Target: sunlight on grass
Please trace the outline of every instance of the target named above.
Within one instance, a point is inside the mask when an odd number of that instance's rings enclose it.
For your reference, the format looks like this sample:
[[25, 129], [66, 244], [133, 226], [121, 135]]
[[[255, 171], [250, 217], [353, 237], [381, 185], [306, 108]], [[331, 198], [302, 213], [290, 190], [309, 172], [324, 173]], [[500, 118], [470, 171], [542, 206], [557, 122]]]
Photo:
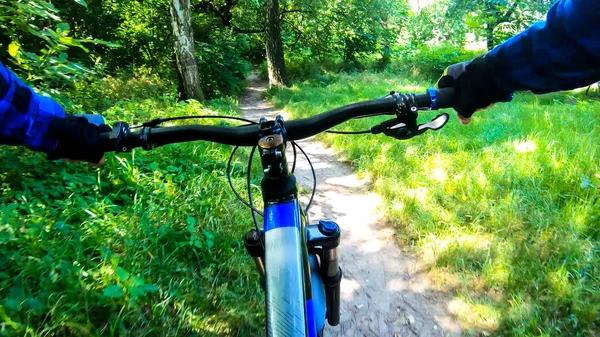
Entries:
[[481, 269], [486, 262], [490, 260], [492, 236], [488, 235], [467, 234], [463, 233], [456, 228], [453, 232], [440, 237], [429, 236], [423, 240], [422, 244], [423, 256], [426, 262], [431, 263], [439, 263], [440, 265], [451, 266], [458, 271], [465, 271], [473, 269]]
[[526, 140], [524, 141], [513, 141], [514, 148], [519, 152], [524, 153], [529, 152], [533, 152], [537, 149], [537, 145], [534, 141], [530, 140]]
[[486, 332], [489, 334], [489, 332], [497, 329], [499, 325], [499, 320], [502, 314], [490, 304], [476, 303], [472, 302], [467, 299], [456, 298], [449, 303], [448, 308], [450, 312], [458, 317], [468, 330], [469, 329]]
[[[596, 307], [600, 300], [600, 175], [600, 114], [600, 103], [576, 93], [541, 95], [519, 94], [510, 104], [497, 104], [494, 108], [478, 113], [467, 128], [453, 120], [442, 130], [404, 142], [378, 136], [349, 136], [323, 135], [320, 139], [334, 147], [343, 156], [351, 161], [357, 171], [364, 172], [374, 180], [372, 188], [384, 198], [383, 209], [388, 221], [395, 224], [400, 236], [412, 242], [416, 253], [429, 263], [432, 282], [455, 296], [453, 307], [467, 334], [493, 333], [512, 336], [535, 335], [587, 336], [598, 330], [600, 319]], [[275, 103], [286, 108], [294, 117], [306, 117], [340, 105], [381, 96], [392, 90], [422, 92], [428, 85], [410, 81], [398, 81], [398, 76], [383, 74], [340, 75], [333, 84], [323, 88], [302, 84], [297, 91], [279, 90], [271, 92]], [[352, 120], [338, 130], [363, 130], [387, 118]]]

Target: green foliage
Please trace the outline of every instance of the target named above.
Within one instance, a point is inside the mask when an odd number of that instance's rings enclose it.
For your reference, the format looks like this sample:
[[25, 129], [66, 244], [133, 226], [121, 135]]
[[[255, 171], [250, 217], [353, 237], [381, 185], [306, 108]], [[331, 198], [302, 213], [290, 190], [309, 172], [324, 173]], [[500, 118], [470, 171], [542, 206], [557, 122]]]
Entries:
[[[42, 0], [26, 1], [16, 0], [18, 1], [4, 2], [0, 3], [0, 27], [2, 32], [0, 38], [0, 59], [7, 59], [11, 61], [15, 72], [26, 81], [47, 92], [58, 94], [55, 89], [71, 84], [76, 79], [88, 76], [92, 73], [90, 69], [69, 59], [68, 51], [74, 47], [89, 52], [84, 43], [95, 43], [102, 42], [91, 38], [81, 39], [72, 38], [71, 27], [60, 19], [58, 10], [50, 3]], [[82, 0], [81, 4], [86, 5]]]
[[[176, 80], [173, 57], [173, 43], [168, 1], [157, 0], [147, 1], [127, 0], [115, 2], [95, 1], [89, 3], [86, 11], [74, 9], [73, 0], [59, 0], [57, 5], [67, 16], [68, 22], [77, 27], [75, 34], [80, 37], [91, 35], [106, 40], [113, 41], [122, 47], [114, 49], [108, 49], [101, 46], [91, 50], [107, 74], [120, 75], [126, 72], [135, 74], [139, 68], [149, 68], [164, 78]], [[224, 27], [218, 15], [200, 4], [196, 6], [192, 19], [195, 33], [198, 68], [201, 75], [203, 89], [209, 98], [238, 94], [243, 86], [245, 77], [249, 71], [249, 63], [244, 55], [248, 52], [250, 38], [242, 34], [233, 34], [231, 27]]]
[[259, 78], [260, 78], [264, 80], [268, 80], [268, 65], [266, 61], [264, 61], [259, 64], [257, 69]]
[[419, 50], [419, 48], [443, 45], [448, 46], [453, 46], [457, 49], [463, 49], [468, 29], [464, 19], [458, 16], [453, 16], [454, 11], [449, 11], [448, 6], [453, 1], [436, 1], [423, 7], [418, 8], [410, 13], [404, 34], [404, 42], [398, 46], [401, 52], [405, 52], [408, 50]]
[[493, 47], [523, 30], [533, 23], [540, 20], [554, 2], [551, 0], [531, 1], [521, 0], [487, 0], [483, 1], [465, 0], [452, 0], [447, 2], [448, 10], [446, 14], [448, 21], [459, 21], [466, 22], [467, 26], [477, 35], [485, 37], [488, 49]]
[[[496, 43], [519, 31], [540, 17], [550, 5], [549, 1], [483, 1], [451, 0], [439, 1], [411, 10], [408, 1], [379, 0], [375, 1], [287, 1], [281, 1], [281, 22], [283, 39], [292, 77], [299, 79], [316, 78], [327, 72], [375, 70], [380, 71], [392, 69], [402, 71], [417, 69], [426, 76], [431, 76], [451, 59], [458, 60], [463, 57], [448, 57], [464, 47], [469, 32], [475, 34], [474, 41], [489, 40]], [[58, 95], [61, 89], [75, 81], [93, 77], [92, 70], [117, 77], [125, 72], [134, 74], [138, 68], [149, 68], [164, 78], [176, 81], [173, 63], [173, 44], [168, 1], [159, 0], [141, 1], [137, 0], [109, 1], [56, 0], [51, 3], [43, 0], [18, 1], [0, 3], [0, 9], [5, 15], [0, 18], [0, 59], [10, 59], [17, 73], [37, 88]], [[260, 34], [246, 34], [264, 29], [262, 1], [210, 1], [202, 0], [192, 4], [197, 57], [204, 91], [211, 98], [239, 94], [250, 68], [249, 63], [260, 64], [264, 58], [264, 37]], [[400, 63], [416, 64], [412, 69]]]
[[[473, 59], [485, 51], [478, 50], [466, 50], [453, 47], [449, 45], [443, 46], [423, 46], [415, 50], [409, 49], [393, 56], [386, 67], [387, 71], [402, 77], [417, 77], [432, 80], [437, 80], [449, 65]], [[306, 81], [321, 86], [325, 86], [336, 81], [339, 74], [345, 72], [345, 62], [341, 59], [313, 59], [309, 56], [298, 56], [286, 58], [288, 73], [291, 79], [299, 81]], [[378, 66], [381, 61], [380, 57], [372, 56], [359, 59], [360, 63], [367, 69], [380, 70]], [[266, 63], [260, 69], [266, 79]]]
[[408, 73], [414, 76], [421, 76], [431, 80], [438, 79], [447, 67], [453, 64], [470, 60], [484, 52], [482, 51], [469, 51], [450, 46], [431, 47], [423, 46], [413, 52], [406, 52], [401, 56], [394, 59], [389, 69], [396, 72]]
[[345, 70], [360, 70], [365, 66], [359, 61], [366, 56], [376, 54], [387, 55], [391, 49], [391, 45], [395, 43], [396, 37], [404, 25], [408, 10], [406, 1], [397, 1], [379, 0], [370, 2], [358, 1], [336, 1], [304, 2], [299, 4], [292, 2], [283, 8], [283, 12], [290, 11], [283, 16], [282, 25], [284, 32], [284, 42], [289, 49], [287, 57], [296, 58], [306, 58], [319, 60], [328, 59], [341, 59]]
[[316, 81], [317, 84], [321, 81], [330, 82], [327, 80], [344, 70], [344, 62], [341, 60], [336, 60], [324, 58], [325, 59], [312, 59], [309, 57], [299, 57], [290, 58], [286, 60], [286, 63], [290, 79], [303, 81], [306, 80]]
[[[353, 163], [356, 169], [372, 178], [374, 189], [385, 199], [384, 214], [398, 228], [398, 238], [414, 244], [415, 251], [430, 264], [431, 274], [440, 286], [456, 295], [450, 308], [459, 318], [467, 335], [494, 334], [502, 336], [593, 336], [600, 327], [600, 317], [597, 304], [600, 300], [600, 212], [600, 166], [598, 162], [600, 135], [599, 101], [580, 99], [569, 94], [538, 95], [520, 94], [509, 104], [498, 104], [493, 108], [476, 114], [470, 126], [466, 127], [453, 120], [443, 129], [408, 141], [400, 141], [373, 135], [348, 136], [324, 135], [320, 137]], [[422, 92], [425, 87], [422, 82], [399, 81], [395, 74], [385, 76], [363, 74], [355, 76], [341, 76], [339, 81], [324, 88], [311, 83], [298, 84], [289, 89], [271, 90], [274, 102], [296, 117], [306, 117], [351, 102], [378, 97], [391, 90]], [[372, 119], [358, 119], [347, 124], [341, 130], [364, 130], [378, 122]], [[424, 121], [433, 115], [422, 113]]]
[[116, 35], [117, 40], [123, 47], [116, 54], [110, 53], [108, 60], [112, 59], [113, 67], [123, 67], [123, 65], [130, 65], [134, 67], [145, 65], [155, 68], [161, 72], [165, 72], [159, 68], [170, 69], [173, 49], [172, 33], [169, 12], [169, 2], [160, 0], [143, 1], [129, 0], [114, 2], [108, 12], [118, 24], [118, 28], [108, 33]]
[[212, 98], [224, 96], [236, 95], [240, 94], [246, 77], [250, 72], [250, 63], [244, 59], [243, 55], [249, 48], [249, 40], [246, 36], [232, 34], [230, 30], [226, 29], [213, 29], [210, 35], [199, 41], [196, 41], [196, 51], [198, 62], [198, 70], [201, 75], [203, 91], [207, 97]]
[[[85, 165], [49, 161], [42, 155], [15, 147], [0, 147], [0, 316], [2, 320], [2, 335], [117, 336], [257, 336], [264, 333], [263, 296], [252, 260], [246, 256], [241, 237], [252, 226], [247, 211], [234, 201], [225, 178], [225, 165], [231, 148], [199, 142], [162, 147], [151, 152], [141, 151], [116, 156], [108, 155], [104, 167], [90, 168]], [[198, 103], [176, 104], [174, 95], [142, 99], [142, 90], [118, 95], [118, 91], [142, 85], [132, 80], [107, 79], [94, 87], [113, 86], [111, 97], [122, 98], [102, 114], [109, 123], [119, 120], [138, 122], [158, 117], [240, 112], [233, 101], [215, 100], [209, 111]], [[234, 182], [239, 189], [245, 182], [244, 165], [235, 165]], [[94, 98], [83, 94], [73, 98], [75, 102]], [[94, 88], [89, 95], [98, 93]]]
[[71, 111], [76, 112], [89, 112], [94, 111], [101, 112], [113, 107], [114, 104], [121, 101], [136, 101], [140, 102], [148, 100], [165, 104], [169, 103], [173, 98], [164, 93], [175, 93], [174, 85], [165, 80], [158, 74], [151, 69], [142, 67], [135, 70], [133, 75], [127, 73], [114, 76], [107, 76], [98, 80], [81, 80], [74, 83], [74, 88], [65, 94], [72, 103]]
[[104, 68], [112, 74], [118, 70], [133, 70], [138, 67], [147, 66], [164, 75], [172, 76], [171, 56], [173, 52], [173, 46], [169, 12], [169, 1], [155, 0], [88, 1], [88, 5], [86, 9], [80, 7], [72, 0], [54, 0], [55, 5], [60, 11], [65, 20], [73, 27], [73, 34], [80, 39], [90, 36], [100, 39], [117, 43], [121, 48], [106, 48], [102, 46], [95, 46], [90, 50], [98, 59]]
[[[246, 212], [232, 200], [223, 174], [229, 148], [195, 142], [108, 158], [105, 167], [93, 168], [47, 161], [43, 156], [10, 146], [0, 150], [0, 335], [188, 335], [192, 336], [261, 335], [264, 318], [259, 282], [239, 240], [250, 225]], [[452, 124], [440, 132], [402, 143], [379, 137], [323, 137], [375, 180], [375, 188], [386, 200], [385, 212], [401, 233], [429, 261], [433, 275], [456, 291], [455, 311], [469, 332], [495, 331], [501, 335], [590, 335], [598, 330], [600, 224], [598, 149], [597, 102], [556, 95], [539, 98], [524, 94], [512, 105], [499, 105], [466, 129]], [[305, 81], [291, 90], [272, 89], [275, 100], [299, 116], [306, 116], [356, 100], [377, 97], [392, 89], [423, 90], [419, 83], [406, 83], [398, 89], [398, 79], [413, 76], [435, 80], [448, 65], [471, 59], [482, 51], [464, 51], [468, 33], [474, 33], [474, 41], [488, 40], [488, 47], [518, 32], [542, 16], [550, 2], [445, 0], [411, 11], [407, 1], [301, 1], [281, 1], [281, 22], [290, 78]], [[169, 1], [17, 0], [0, 2], [0, 59], [31, 85], [64, 100], [72, 112], [102, 112], [109, 123], [122, 119], [132, 124], [154, 117], [196, 115], [210, 111], [196, 103], [176, 105]], [[252, 62], [259, 65], [264, 58], [263, 35], [242, 33], [264, 29], [262, 1], [201, 0], [192, 3], [197, 60], [204, 92], [212, 99], [210, 108], [226, 114], [239, 113], [232, 96], [240, 93]], [[242, 185], [244, 165], [235, 166], [235, 185]], [[365, 129], [367, 120], [352, 121], [351, 128]], [[359, 78], [340, 73], [362, 71]], [[391, 71], [378, 78], [370, 71]]]

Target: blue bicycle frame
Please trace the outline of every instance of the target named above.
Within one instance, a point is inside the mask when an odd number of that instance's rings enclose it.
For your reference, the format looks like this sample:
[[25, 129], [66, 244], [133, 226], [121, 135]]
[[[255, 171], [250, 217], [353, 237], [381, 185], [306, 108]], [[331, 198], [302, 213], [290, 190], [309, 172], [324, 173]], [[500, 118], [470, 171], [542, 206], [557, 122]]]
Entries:
[[325, 323], [326, 307], [324, 286], [319, 271], [315, 255], [308, 255], [306, 248], [305, 223], [297, 198], [285, 203], [266, 205], [264, 221], [265, 240], [266, 302], [266, 309], [268, 336], [300, 336], [317, 337], [317, 331], [322, 331]]

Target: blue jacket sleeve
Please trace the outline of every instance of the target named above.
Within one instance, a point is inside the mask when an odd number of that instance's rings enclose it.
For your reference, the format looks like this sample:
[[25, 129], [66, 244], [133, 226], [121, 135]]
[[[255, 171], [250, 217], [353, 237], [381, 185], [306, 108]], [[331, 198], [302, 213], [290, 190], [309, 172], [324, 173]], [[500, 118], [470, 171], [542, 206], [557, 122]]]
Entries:
[[544, 93], [563, 90], [568, 90], [589, 85], [600, 80], [600, 20], [598, 16], [600, 12], [600, 0], [559, 0], [549, 11], [545, 22], [539, 22], [495, 48], [489, 53], [494, 57], [495, 63], [494, 79], [499, 86], [508, 91], [530, 90], [536, 93]]
[[23, 145], [38, 151], [50, 152], [55, 149], [58, 141], [49, 139], [45, 137], [49, 129], [52, 119], [57, 117], [61, 118], [65, 116], [65, 111], [59, 104], [50, 98], [42, 96], [36, 93], [28, 86], [23, 83], [15, 74], [0, 63], [0, 144]]

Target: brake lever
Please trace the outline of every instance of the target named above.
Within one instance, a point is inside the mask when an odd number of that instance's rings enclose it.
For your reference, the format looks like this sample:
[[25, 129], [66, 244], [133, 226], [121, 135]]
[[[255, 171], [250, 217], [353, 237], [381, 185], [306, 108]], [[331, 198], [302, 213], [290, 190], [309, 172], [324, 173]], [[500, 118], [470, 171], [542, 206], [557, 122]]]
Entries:
[[111, 131], [109, 135], [109, 139], [113, 140], [114, 144], [114, 148], [116, 153], [125, 152], [130, 152], [131, 150], [128, 146], [127, 148], [125, 141], [130, 132], [130, 128], [128, 124], [124, 122], [116, 122], [113, 126]]
[[406, 140], [422, 134], [429, 130], [435, 131], [440, 129], [445, 126], [449, 119], [449, 115], [446, 113], [442, 113], [437, 116], [428, 123], [420, 124], [416, 124], [416, 119], [407, 121], [405, 122], [398, 118], [386, 121], [378, 125], [371, 128], [371, 134], [377, 134], [382, 133], [393, 138], [401, 140]]

